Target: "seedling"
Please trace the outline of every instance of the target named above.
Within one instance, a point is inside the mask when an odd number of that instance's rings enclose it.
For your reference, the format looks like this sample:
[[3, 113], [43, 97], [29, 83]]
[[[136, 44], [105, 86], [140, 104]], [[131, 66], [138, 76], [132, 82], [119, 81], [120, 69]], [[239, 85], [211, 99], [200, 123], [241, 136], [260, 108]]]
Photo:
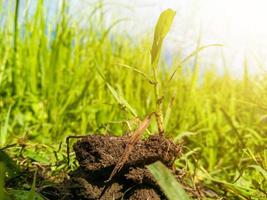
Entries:
[[156, 26], [154, 33], [154, 39], [151, 51], [151, 64], [153, 72], [153, 80], [155, 99], [156, 108], [156, 112], [149, 114], [132, 135], [123, 154], [121, 158], [114, 168], [107, 182], [108, 182], [120, 171], [127, 160], [134, 146], [138, 141], [141, 137], [141, 136], [150, 124], [151, 116], [155, 115], [157, 123], [159, 135], [163, 136], [164, 130], [163, 124], [162, 103], [163, 98], [160, 94], [160, 87], [158, 81], [158, 67], [159, 59], [163, 41], [165, 37], [169, 31], [175, 15], [175, 11], [168, 9], [161, 13]]
[[154, 90], [156, 109], [156, 113], [155, 111], [157, 121], [158, 131], [160, 135], [163, 135], [164, 131], [163, 122], [163, 117], [162, 104], [163, 96], [161, 96], [160, 91], [160, 86], [158, 80], [158, 67], [160, 55], [162, 47], [163, 41], [169, 31], [173, 21], [176, 12], [170, 9], [168, 9], [161, 13], [161, 14], [156, 25], [154, 33], [154, 38], [152, 47], [151, 52], [151, 64], [153, 72], [153, 80]]

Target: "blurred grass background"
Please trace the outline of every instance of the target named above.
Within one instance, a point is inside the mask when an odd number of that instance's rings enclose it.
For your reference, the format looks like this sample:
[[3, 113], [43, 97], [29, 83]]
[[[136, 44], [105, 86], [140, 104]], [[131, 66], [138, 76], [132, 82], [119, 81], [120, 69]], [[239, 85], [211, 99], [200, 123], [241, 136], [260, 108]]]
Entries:
[[[155, 109], [154, 101], [153, 86], [147, 79], [153, 75], [150, 63], [150, 51], [153, 37], [138, 38], [138, 42], [132, 42], [130, 37], [114, 32], [112, 28], [120, 21], [108, 25], [105, 21], [103, 9], [105, 5], [100, 2], [93, 7], [89, 16], [81, 20], [87, 22], [85, 27], [80, 25], [81, 19], [73, 18], [65, 0], [52, 18], [48, 19], [48, 11], [43, 0], [38, 1], [36, 8], [31, 12], [27, 3], [24, 9], [19, 8], [19, 0], [13, 1], [0, 0], [0, 9], [0, 149], [12, 144], [24, 145], [40, 154], [48, 152], [45, 156], [47, 162], [54, 162], [53, 152], [68, 135], [83, 135], [95, 133], [121, 135], [133, 129], [139, 120]], [[193, 186], [201, 182], [222, 196], [244, 199], [266, 199], [267, 181], [267, 150], [266, 146], [267, 122], [267, 84], [266, 75], [252, 77], [247, 71], [246, 59], [243, 66], [244, 71], [242, 79], [235, 79], [225, 70], [223, 74], [218, 74], [211, 66], [201, 72], [200, 53], [196, 53], [191, 57], [190, 62], [182, 62], [182, 56], [177, 55], [169, 68], [164, 59], [160, 60], [159, 82], [164, 99], [163, 103], [166, 134], [177, 142], [185, 144], [183, 156], [175, 162], [176, 166], [186, 171], [189, 184]], [[152, 133], [157, 130], [155, 121], [149, 128]], [[108, 85], [116, 91], [115, 98]], [[171, 81], [171, 73], [178, 69]], [[199, 41], [196, 48], [201, 46]]]

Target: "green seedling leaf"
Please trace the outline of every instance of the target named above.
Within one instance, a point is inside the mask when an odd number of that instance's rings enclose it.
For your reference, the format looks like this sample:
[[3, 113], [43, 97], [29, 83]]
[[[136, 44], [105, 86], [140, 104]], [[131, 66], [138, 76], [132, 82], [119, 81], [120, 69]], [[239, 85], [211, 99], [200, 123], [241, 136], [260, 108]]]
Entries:
[[160, 95], [160, 88], [158, 82], [158, 73], [157, 71], [160, 54], [163, 42], [164, 39], [169, 31], [176, 13], [172, 10], [170, 9], [166, 9], [168, 10], [163, 11], [160, 16], [156, 25], [154, 32], [154, 38], [151, 51], [151, 64], [153, 72], [153, 78], [154, 78], [153, 82], [154, 86], [154, 90], [156, 106], [156, 118], [158, 129], [159, 134], [163, 134], [164, 132], [164, 126], [162, 102], [162, 98]]
[[11, 177], [17, 176], [20, 170], [18, 164], [17, 166], [16, 162], [11, 159], [7, 153], [2, 150], [0, 150], [0, 163], [3, 163], [6, 168], [6, 171], [8, 178], [13, 178]]
[[190, 200], [189, 196], [186, 193], [182, 187], [177, 181], [176, 179], [167, 167], [164, 166], [161, 162], [157, 161], [157, 162], [151, 165], [147, 166], [147, 167], [154, 177], [166, 196], [169, 200]]
[[173, 21], [176, 12], [171, 9], [166, 9], [168, 10], [163, 11], [160, 16], [158, 20], [157, 24], [155, 28], [154, 35], [154, 39], [151, 52], [151, 60], [152, 66], [156, 66], [158, 62], [159, 57], [163, 41], [169, 31]]

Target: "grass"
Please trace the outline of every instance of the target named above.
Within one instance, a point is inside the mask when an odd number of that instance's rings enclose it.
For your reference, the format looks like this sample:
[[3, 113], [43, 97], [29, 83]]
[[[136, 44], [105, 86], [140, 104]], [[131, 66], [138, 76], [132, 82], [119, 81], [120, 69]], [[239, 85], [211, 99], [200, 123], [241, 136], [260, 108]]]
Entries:
[[177, 180], [172, 174], [167, 167], [165, 167], [160, 161], [154, 163], [149, 166], [148, 167], [149, 170], [153, 175], [164, 192], [168, 199], [173, 200], [190, 200], [189, 196], [186, 193], [183, 189], [181, 185], [177, 182]]
[[[91, 8], [90, 15], [84, 15], [83, 19], [70, 17], [68, 5], [63, 1], [55, 16], [49, 18], [44, 1], [38, 1], [35, 10], [20, 7], [19, 1], [7, 1], [1, 0], [0, 5], [0, 125], [0, 148], [11, 146], [7, 150], [12, 157], [23, 156], [40, 163], [49, 164], [53, 174], [57, 174], [61, 169], [66, 167], [65, 138], [70, 135], [83, 135], [96, 133], [120, 135], [135, 129], [139, 118], [142, 118], [155, 110], [153, 85], [147, 80], [154, 76], [151, 66], [150, 53], [152, 42], [151, 38], [140, 38], [135, 44], [126, 36], [113, 31], [114, 24], [107, 24], [103, 15], [106, 6], [100, 2]], [[227, 73], [219, 74], [210, 67], [202, 73], [200, 66], [206, 64], [201, 62], [201, 40], [188, 60], [179, 55], [174, 60], [172, 66], [168, 67], [163, 58], [159, 60], [157, 82], [163, 95], [162, 108], [166, 135], [184, 144], [184, 155], [175, 162], [176, 167], [185, 170], [187, 183], [194, 187], [201, 184], [227, 199], [265, 199], [267, 187], [266, 177], [267, 167], [266, 133], [267, 129], [267, 95], [266, 91], [267, 85], [266, 75], [259, 77], [252, 76], [247, 73], [247, 66], [244, 61], [244, 75], [242, 79], [236, 79]], [[157, 125], [154, 121], [149, 132], [157, 132]]]

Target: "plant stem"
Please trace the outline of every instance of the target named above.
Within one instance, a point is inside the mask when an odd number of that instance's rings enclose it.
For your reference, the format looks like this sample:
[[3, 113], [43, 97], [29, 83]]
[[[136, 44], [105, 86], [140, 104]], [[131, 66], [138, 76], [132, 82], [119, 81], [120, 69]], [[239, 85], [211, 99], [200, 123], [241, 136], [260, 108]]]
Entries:
[[158, 126], [158, 131], [160, 136], [163, 136], [164, 131], [163, 124], [162, 104], [162, 98], [159, 91], [160, 91], [158, 79], [157, 66], [153, 63], [152, 65], [154, 81], [154, 90], [156, 105], [156, 112], [155, 112], [157, 124]]

